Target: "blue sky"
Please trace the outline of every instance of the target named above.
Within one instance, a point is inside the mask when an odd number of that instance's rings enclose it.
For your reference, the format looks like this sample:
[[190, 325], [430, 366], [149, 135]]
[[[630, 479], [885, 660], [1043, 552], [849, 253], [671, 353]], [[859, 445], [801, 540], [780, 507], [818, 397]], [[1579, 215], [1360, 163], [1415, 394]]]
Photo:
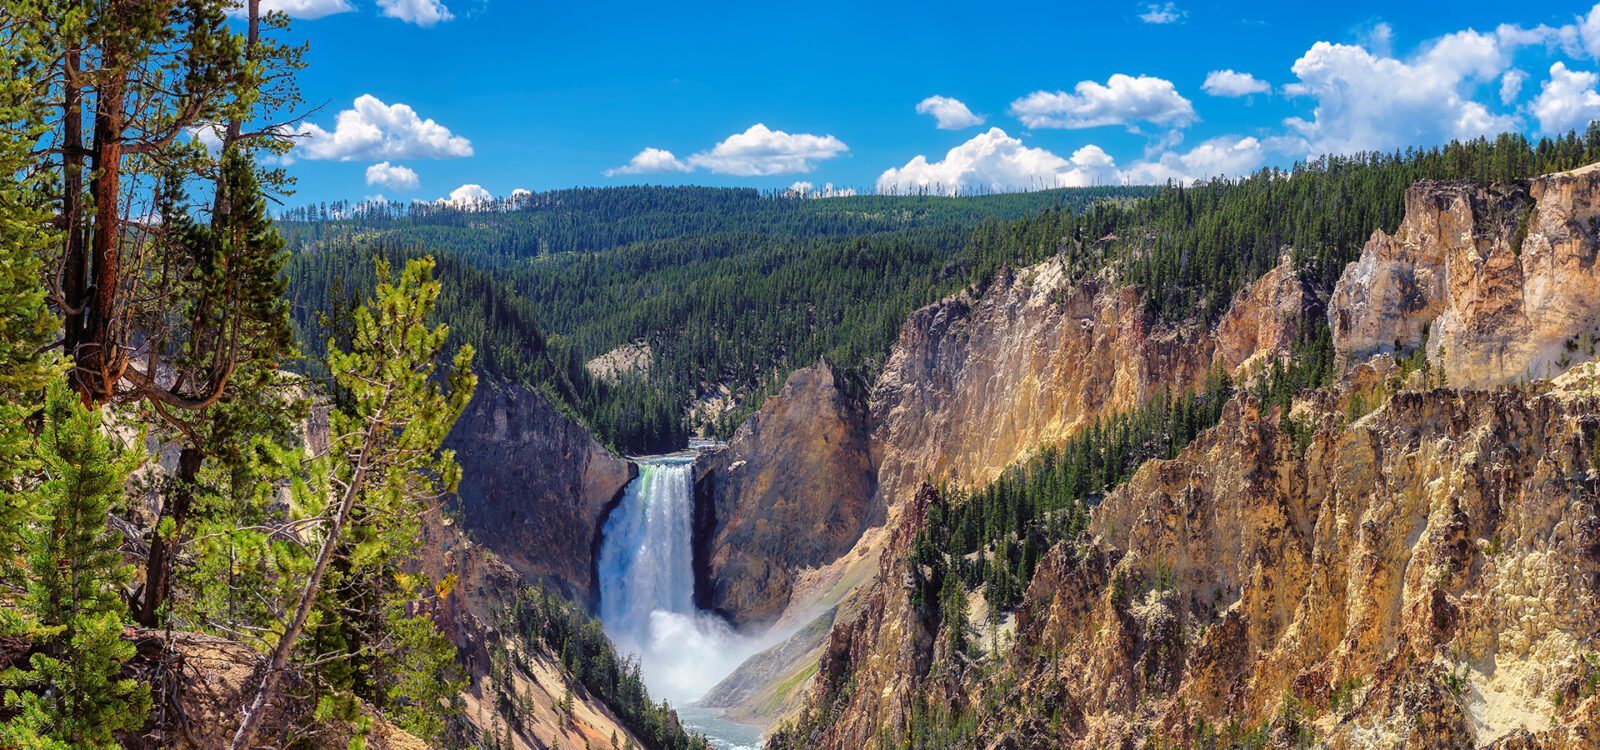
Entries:
[[490, 194], [594, 185], [683, 183], [785, 188], [800, 182], [860, 191], [923, 189], [943, 192], [1187, 179], [1288, 164], [1311, 153], [1438, 143], [1451, 137], [1512, 129], [1538, 136], [1600, 118], [1600, 11], [1583, 3], [1409, 3], [917, 3], [558, 3], [503, 0], [265, 0], [297, 16], [290, 35], [310, 43], [300, 85], [312, 112], [289, 169], [300, 183], [289, 204], [376, 196], [411, 201]]

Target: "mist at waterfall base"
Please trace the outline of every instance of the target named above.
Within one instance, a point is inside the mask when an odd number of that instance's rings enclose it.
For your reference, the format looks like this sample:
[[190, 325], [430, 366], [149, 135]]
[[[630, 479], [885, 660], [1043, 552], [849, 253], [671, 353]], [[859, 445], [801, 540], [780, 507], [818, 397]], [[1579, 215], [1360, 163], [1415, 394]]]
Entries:
[[696, 609], [693, 599], [692, 525], [693, 521], [693, 454], [677, 454], [640, 460], [638, 477], [626, 488], [623, 499], [605, 522], [599, 564], [601, 597], [599, 614], [606, 631], [620, 651], [638, 656], [644, 681], [652, 696], [682, 707], [699, 698], [746, 659], [769, 644], [737, 633], [721, 617]]

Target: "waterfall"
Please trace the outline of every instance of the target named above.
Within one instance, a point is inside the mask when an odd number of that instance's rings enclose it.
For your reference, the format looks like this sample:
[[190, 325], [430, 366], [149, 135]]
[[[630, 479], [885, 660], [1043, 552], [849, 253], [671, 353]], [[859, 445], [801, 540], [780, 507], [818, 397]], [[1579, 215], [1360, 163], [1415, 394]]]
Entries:
[[681, 706], [700, 697], [759, 648], [759, 644], [734, 632], [722, 618], [696, 609], [693, 599], [693, 455], [677, 454], [639, 461], [639, 475], [627, 486], [622, 500], [604, 524], [600, 559], [600, 620], [619, 650], [638, 656], [644, 681], [652, 696]]

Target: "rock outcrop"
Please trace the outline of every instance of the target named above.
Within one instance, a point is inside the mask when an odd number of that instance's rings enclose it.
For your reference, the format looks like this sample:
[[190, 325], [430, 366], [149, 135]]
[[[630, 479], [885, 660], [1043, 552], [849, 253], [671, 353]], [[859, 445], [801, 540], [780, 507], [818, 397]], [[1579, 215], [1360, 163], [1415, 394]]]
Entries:
[[594, 565], [600, 523], [635, 473], [634, 465], [603, 448], [584, 428], [554, 409], [542, 395], [521, 387], [483, 382], [444, 445], [454, 451], [463, 472], [455, 507], [466, 531], [527, 580], [549, 583], [570, 600], [588, 604], [599, 594]]
[[1462, 183], [1422, 182], [1407, 191], [1405, 219], [1393, 236], [1377, 230], [1357, 261], [1348, 267], [1335, 288], [1328, 313], [1336, 348], [1347, 361], [1358, 362], [1374, 354], [1404, 352], [1425, 343], [1429, 361], [1447, 371], [1452, 386], [1479, 387], [1548, 378], [1593, 355], [1600, 319], [1600, 164], [1542, 177], [1517, 186], [1485, 189]]
[[644, 341], [636, 341], [618, 347], [588, 361], [584, 365], [590, 376], [598, 380], [615, 381], [626, 375], [647, 375], [653, 359], [653, 350], [649, 343]]
[[1093, 517], [1094, 546], [1056, 548], [1036, 577], [1019, 617], [1018, 650], [1053, 657], [1022, 669], [1026, 677], [1002, 705], [1030, 706], [1041, 691], [1066, 697], [1061, 713], [1075, 719], [1053, 731], [1026, 709], [985, 719], [999, 737], [1024, 746], [1104, 747], [1153, 736], [1181, 745], [1200, 742], [1206, 726], [1304, 732], [1327, 747], [1480, 747], [1499, 741], [1555, 748], [1592, 747], [1600, 738], [1600, 702], [1585, 685], [1600, 636], [1600, 456], [1600, 402], [1521, 394], [1440, 390], [1396, 395], [1377, 413], [1339, 430], [1335, 408], [1302, 456], [1271, 414], [1262, 415], [1250, 399], [1236, 400], [1220, 424], [1173, 461], [1150, 462], [1099, 507]]
[[1240, 290], [1214, 328], [1212, 335], [1215, 341], [1214, 364], [1234, 376], [1247, 376], [1265, 371], [1273, 359], [1291, 351], [1316, 316], [1320, 316], [1326, 304], [1326, 297], [1294, 270], [1291, 258], [1286, 253], [1277, 265], [1258, 280]]
[[879, 481], [885, 505], [902, 504], [923, 480], [979, 484], [991, 480], [1007, 466], [1036, 449], [1065, 439], [1104, 411], [1132, 408], [1161, 391], [1187, 388], [1203, 379], [1212, 358], [1212, 343], [1203, 330], [1154, 328], [1136, 288], [1107, 288], [1093, 281], [1072, 283], [1056, 261], [1048, 261], [1000, 279], [980, 298], [960, 295], [914, 312], [905, 325], [882, 373], [872, 389], [873, 445], [879, 456]]
[[[978, 487], [1038, 449], [1063, 441], [1101, 415], [1134, 408], [1160, 393], [1194, 388], [1213, 366], [1237, 374], [1256, 371], [1290, 350], [1304, 321], [1322, 315], [1322, 301], [1292, 270], [1287, 259], [1276, 269], [1237, 294], [1227, 315], [1210, 332], [1198, 326], [1162, 327], [1152, 322], [1137, 288], [1110, 288], [1095, 280], [1070, 280], [1055, 260], [1003, 275], [980, 296], [962, 293], [920, 310], [908, 319], [870, 396], [871, 449], [878, 472], [876, 506], [882, 509], [886, 524], [867, 531], [848, 553], [825, 566], [796, 574], [790, 605], [780, 622], [800, 630], [815, 612], [838, 606], [837, 622], [864, 638], [879, 625], [894, 628], [885, 638], [901, 639], [909, 626], [895, 615], [874, 625], [851, 624], [872, 601], [904, 603], [893, 582], [875, 581], [906, 505], [926, 480]], [[793, 660], [781, 668], [764, 663], [760, 672], [788, 676], [805, 673], [828, 648], [786, 649]], [[740, 702], [734, 709], [745, 720], [771, 724], [773, 706], [793, 707], [793, 697], [777, 700], [768, 692], [761, 692], [760, 706]], [[729, 695], [752, 680], [743, 670], [730, 678]], [[805, 689], [804, 683], [792, 682], [788, 689]]]
[[788, 604], [793, 578], [797, 571], [830, 563], [851, 549], [867, 527], [881, 520], [883, 510], [874, 504], [876, 478], [871, 459], [866, 407], [848, 391], [845, 376], [826, 360], [791, 374], [784, 387], [743, 424], [725, 448], [703, 456], [697, 469], [696, 593], [699, 607], [716, 610], [741, 627], [771, 624]]

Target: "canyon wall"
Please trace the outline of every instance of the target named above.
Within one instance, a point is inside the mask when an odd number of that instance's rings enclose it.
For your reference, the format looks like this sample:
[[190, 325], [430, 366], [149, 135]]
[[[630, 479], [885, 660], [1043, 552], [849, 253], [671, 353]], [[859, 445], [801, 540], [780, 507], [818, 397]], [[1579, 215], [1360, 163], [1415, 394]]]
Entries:
[[1048, 261], [999, 278], [979, 299], [961, 294], [912, 313], [872, 390], [873, 447], [878, 457], [880, 490], [886, 505], [902, 504], [923, 480], [979, 485], [993, 479], [1006, 466], [1042, 446], [1061, 441], [1104, 411], [1131, 408], [1163, 390], [1187, 388], [1203, 379], [1212, 358], [1212, 343], [1202, 332], [1188, 329], [1157, 329], [1150, 323], [1138, 290], [1067, 280], [1058, 262]]
[[[1230, 403], [1221, 422], [1171, 460], [1150, 461], [1093, 510], [1090, 534], [1050, 550], [1015, 617], [1015, 637], [983, 671], [944, 649], [938, 608], [918, 599], [925, 572], [909, 563], [907, 542], [919, 524], [919, 500], [895, 507], [877, 578], [859, 593], [859, 613], [834, 627], [800, 724], [773, 743], [778, 747], [879, 748], [929, 736], [989, 748], [1233, 746], [1581, 748], [1600, 745], [1600, 459], [1600, 370], [1591, 365], [1539, 389], [1401, 391], [1373, 401], [1355, 397], [1392, 359], [1424, 344], [1430, 367], [1452, 386], [1480, 389], [1555, 375], [1590, 357], [1600, 286], [1594, 276], [1597, 170], [1589, 168], [1499, 189], [1422, 182], [1406, 195], [1406, 219], [1393, 237], [1377, 232], [1325, 305], [1348, 382], [1299, 396], [1288, 416], [1243, 394]], [[1031, 392], [1012, 395], [1004, 379], [988, 389], [997, 403], [975, 406], [957, 387], [961, 372], [930, 363], [914, 369], [916, 385], [874, 401], [874, 417], [903, 414], [901, 425], [875, 424], [881, 487], [911, 495], [920, 479], [986, 481], [1013, 457], [1067, 433], [1058, 421], [1137, 404], [1142, 381], [1182, 383], [1208, 361], [1245, 376], [1292, 343], [1323, 302], [1282, 265], [1241, 293], [1213, 331], [1149, 332], [1126, 318], [1083, 315], [1083, 341], [1113, 342], [1121, 372], [1105, 372], [1091, 345], [1068, 361], [1094, 377], [1028, 380], [1040, 368], [1007, 368]], [[985, 334], [960, 328], [965, 310], [935, 307], [917, 314], [956, 321], [937, 339], [904, 338], [927, 364]], [[1031, 347], [1043, 331], [995, 315], [985, 352]], [[941, 412], [950, 403], [976, 431], [959, 437]], [[1097, 300], [1137, 294], [1127, 289], [1096, 292]]]
[[[1017, 665], [1018, 679], [997, 703], [1018, 708], [985, 719], [998, 743], [1037, 747], [1105, 747], [1155, 737], [1176, 745], [1195, 744], [1229, 724], [1277, 735], [1304, 733], [1327, 747], [1477, 747], [1500, 741], [1504, 746], [1591, 747], [1600, 739], [1600, 706], [1593, 694], [1593, 652], [1600, 627], [1600, 500], [1594, 439], [1600, 435], [1600, 404], [1591, 398], [1440, 390], [1396, 395], [1375, 414], [1338, 430], [1338, 407], [1320, 414], [1325, 426], [1303, 451], [1248, 397], [1234, 401], [1221, 424], [1172, 461], [1151, 461], [1095, 511], [1090, 546], [1058, 546], [1036, 576], [1019, 617], [1017, 650], [1051, 655], [1047, 661]], [[1063, 699], [1055, 709], [1072, 720], [1052, 727], [1039, 706], [1046, 695]]]
[[636, 471], [631, 463], [607, 451], [583, 427], [555, 410], [542, 395], [522, 387], [483, 382], [444, 444], [455, 452], [463, 473], [454, 509], [465, 531], [526, 579], [548, 583], [569, 599], [587, 607], [599, 595], [594, 563], [602, 520]]
[[[1269, 746], [1376, 748], [1501, 747], [1588, 748], [1600, 738], [1600, 473], [1600, 393], [1592, 382], [1584, 392], [1544, 394], [1442, 390], [1398, 394], [1371, 416], [1343, 426], [1344, 403], [1302, 403], [1300, 413], [1323, 427], [1303, 448], [1249, 395], [1234, 399], [1220, 423], [1172, 460], [1151, 461], [1094, 510], [1090, 538], [1056, 546], [1041, 565], [1018, 612], [1015, 641], [988, 675], [967, 670], [941, 648], [937, 609], [912, 601], [923, 574], [893, 544], [861, 616], [834, 629], [813, 695], [814, 731], [794, 746], [871, 749], [911, 735], [915, 723], [971, 712], [978, 748], [1220, 747], [1253, 735]], [[901, 541], [917, 527], [913, 503]]]
[[1600, 164], [1543, 177], [1513, 186], [1486, 189], [1460, 183], [1422, 182], [1407, 191], [1405, 219], [1393, 236], [1378, 230], [1336, 284], [1328, 317], [1337, 351], [1350, 362], [1359, 362], [1375, 354], [1411, 351], [1425, 342], [1428, 359], [1447, 373], [1451, 385], [1476, 388], [1552, 377], [1593, 355], [1600, 328]]
[[870, 453], [865, 406], [848, 392], [843, 374], [825, 360], [790, 374], [784, 387], [743, 424], [724, 448], [703, 457], [697, 465], [696, 502], [696, 606], [720, 612], [736, 625], [746, 627], [771, 624], [788, 604], [794, 575], [802, 569], [828, 564], [850, 550], [867, 527], [881, 519], [882, 511], [874, 502], [876, 479]]
[[[869, 396], [870, 449], [878, 475], [872, 505], [883, 514], [884, 524], [864, 532], [849, 552], [819, 567], [794, 570], [791, 601], [778, 623], [800, 633], [750, 670], [737, 671], [714, 696], [743, 720], [768, 725], [792, 713], [796, 693], [809, 687], [798, 675], [810, 675], [827, 646], [808, 625], [817, 611], [825, 611], [842, 626], [856, 618], [868, 602], [895, 594], [876, 590], [893, 584], [872, 584], [906, 506], [926, 480], [978, 487], [1041, 448], [1063, 441], [1101, 415], [1134, 408], [1159, 393], [1193, 388], [1215, 366], [1233, 374], [1256, 370], [1290, 349], [1304, 321], [1321, 314], [1321, 301], [1285, 263], [1238, 293], [1226, 317], [1210, 332], [1196, 326], [1164, 327], [1153, 323], [1136, 288], [1112, 288], [1094, 280], [1069, 280], [1054, 260], [1002, 275], [980, 297], [963, 292], [911, 314]], [[789, 693], [781, 697], [749, 685], [776, 677]], [[809, 435], [816, 444], [808, 452], [824, 451], [828, 444]], [[740, 696], [761, 695], [760, 700], [735, 701]]]

